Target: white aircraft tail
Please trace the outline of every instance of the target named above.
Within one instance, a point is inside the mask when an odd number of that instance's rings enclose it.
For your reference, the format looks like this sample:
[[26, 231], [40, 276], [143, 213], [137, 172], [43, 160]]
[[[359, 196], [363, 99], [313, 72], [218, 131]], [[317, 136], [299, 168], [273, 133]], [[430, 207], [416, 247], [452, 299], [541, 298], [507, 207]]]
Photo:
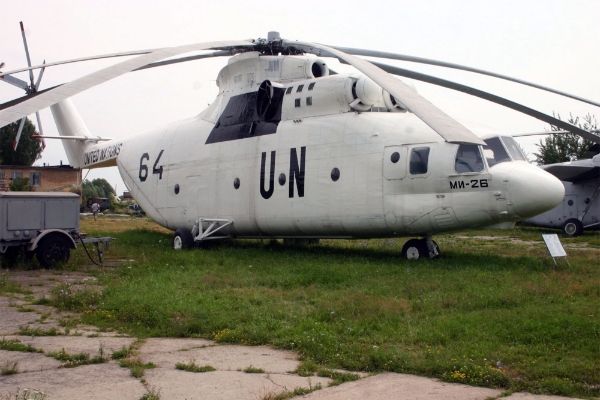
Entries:
[[[58, 131], [61, 136], [91, 136], [88, 129], [71, 100], [68, 97], [67, 99], [53, 105], [50, 108], [57, 127]], [[89, 145], [79, 140], [62, 140], [69, 163], [73, 168], [84, 168], [84, 158], [85, 148]]]

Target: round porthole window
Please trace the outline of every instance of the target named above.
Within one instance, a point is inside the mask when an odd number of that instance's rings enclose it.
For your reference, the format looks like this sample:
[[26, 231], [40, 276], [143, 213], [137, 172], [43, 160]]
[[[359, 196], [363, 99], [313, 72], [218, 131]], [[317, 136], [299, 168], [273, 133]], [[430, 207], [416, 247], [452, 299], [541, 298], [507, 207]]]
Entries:
[[240, 187], [240, 179], [236, 177], [234, 180], [234, 188], [237, 189]]
[[396, 163], [398, 162], [400, 158], [400, 154], [397, 152], [393, 152], [391, 156], [391, 161], [392, 163]]
[[279, 176], [278, 180], [280, 185], [282, 186], [285, 185], [286, 181], [286, 175], [283, 173], [282, 172]]
[[331, 172], [331, 178], [334, 182], [338, 180], [340, 177], [340, 172], [338, 168], [333, 168]]
[[573, 200], [568, 200], [568, 205], [571, 206], [574, 204]]
[[176, 184], [174, 187], [174, 192], [176, 195], [179, 194], [180, 190], [180, 188], [179, 184]]

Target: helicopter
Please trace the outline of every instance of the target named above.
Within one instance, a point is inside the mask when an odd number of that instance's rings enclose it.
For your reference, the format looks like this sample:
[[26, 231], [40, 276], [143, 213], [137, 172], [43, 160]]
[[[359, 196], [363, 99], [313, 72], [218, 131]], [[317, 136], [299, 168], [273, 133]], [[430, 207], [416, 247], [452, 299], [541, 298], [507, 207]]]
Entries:
[[[556, 177], [529, 163], [511, 136], [487, 133], [478, 136], [418, 94], [414, 88], [390, 74], [398, 75], [458, 90], [513, 109], [598, 142], [599, 136], [498, 96], [457, 83], [357, 57], [364, 56], [406, 60], [490, 75], [550, 91], [598, 106], [596, 102], [506, 76], [441, 61], [361, 49], [342, 48], [284, 39], [276, 32], [269, 32], [266, 39], [209, 42], [168, 48], [119, 53], [46, 64], [0, 73], [0, 78], [25, 71], [91, 59], [132, 55], [136, 57], [59, 86], [32, 93], [0, 106], [0, 127], [50, 106], [60, 137], [44, 136], [45, 139], [60, 138], [73, 168], [100, 168], [116, 165], [130, 193], [152, 219], [173, 231], [173, 249], [200, 247], [212, 240], [230, 238], [282, 239], [292, 241], [314, 241], [326, 238], [338, 239], [412, 237], [404, 244], [401, 256], [408, 259], [437, 258], [441, 251], [433, 238], [434, 234], [475, 229], [511, 229], [517, 221], [554, 209], [563, 199], [566, 189]], [[217, 78], [218, 96], [207, 108], [194, 117], [150, 131], [115, 140], [92, 136], [69, 97], [131, 71], [204, 58], [230, 56]], [[358, 69], [358, 73], [335, 73], [323, 59], [331, 56]], [[202, 50], [212, 53], [162, 61], [180, 54]]]

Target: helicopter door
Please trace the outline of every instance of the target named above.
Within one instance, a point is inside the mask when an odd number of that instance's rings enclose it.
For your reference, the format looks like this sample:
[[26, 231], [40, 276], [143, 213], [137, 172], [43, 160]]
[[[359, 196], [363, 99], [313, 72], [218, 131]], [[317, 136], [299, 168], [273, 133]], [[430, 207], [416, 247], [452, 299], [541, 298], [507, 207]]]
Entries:
[[386, 180], [394, 180], [403, 179], [406, 175], [407, 160], [406, 162], [407, 148], [404, 146], [389, 146], [384, 149], [383, 168], [383, 175]]

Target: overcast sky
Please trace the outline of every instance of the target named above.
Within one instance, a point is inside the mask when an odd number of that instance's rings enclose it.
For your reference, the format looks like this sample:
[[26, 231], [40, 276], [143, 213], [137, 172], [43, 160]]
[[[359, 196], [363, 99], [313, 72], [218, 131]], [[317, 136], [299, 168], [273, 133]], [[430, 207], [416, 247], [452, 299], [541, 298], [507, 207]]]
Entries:
[[[282, 37], [334, 45], [387, 51], [441, 60], [488, 70], [541, 84], [600, 102], [600, 23], [600, 0], [408, 1], [403, 0], [370, 2], [360, 1], [225, 1], [59, 1], [0, 0], [0, 62], [6, 62], [5, 71], [27, 66], [18, 21], [24, 21], [32, 62], [39, 65], [45, 57], [48, 62], [93, 55], [217, 40], [266, 37], [268, 31], [280, 30]], [[127, 74], [72, 98], [92, 134], [117, 138], [195, 115], [214, 99], [217, 93], [215, 81], [218, 72], [227, 62], [226, 58], [204, 60]], [[417, 91], [460, 122], [485, 125], [506, 133], [543, 131], [547, 124], [497, 105], [448, 90], [415, 81]], [[534, 89], [474, 74], [415, 64], [389, 61], [396, 65], [453, 80], [502, 96], [549, 114], [600, 115], [597, 107]], [[41, 88], [67, 82], [124, 59], [112, 59], [49, 68], [43, 76]], [[41, 160], [35, 164], [68, 162], [60, 140], [49, 141]], [[116, 168], [92, 170], [87, 179], [106, 178], [121, 193], [125, 188]], [[0, 82], [0, 103], [22, 96], [22, 90]], [[49, 109], [41, 112], [45, 135], [58, 135]], [[530, 154], [535, 152], [538, 138], [519, 140]], [[351, 70], [332, 60], [328, 63], [339, 72]], [[28, 81], [26, 72], [16, 76]]]

